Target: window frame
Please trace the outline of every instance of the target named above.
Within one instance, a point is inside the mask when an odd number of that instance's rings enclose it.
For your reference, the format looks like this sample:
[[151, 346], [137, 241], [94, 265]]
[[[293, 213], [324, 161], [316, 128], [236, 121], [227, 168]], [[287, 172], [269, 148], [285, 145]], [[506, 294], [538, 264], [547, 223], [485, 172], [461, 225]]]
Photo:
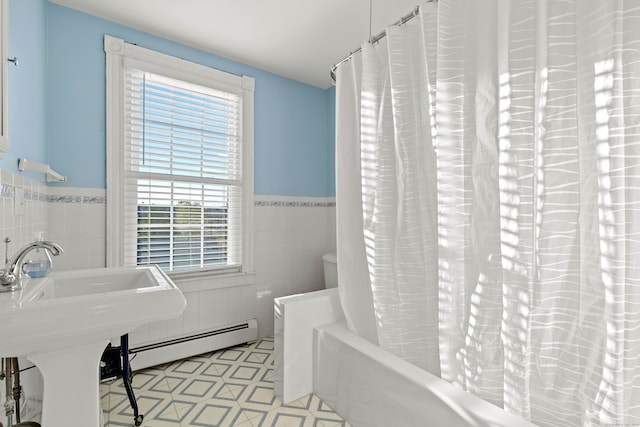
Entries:
[[[253, 273], [253, 245], [254, 137], [254, 93], [255, 83], [252, 77], [235, 75], [141, 47], [112, 36], [104, 35], [104, 49], [106, 56], [106, 126], [107, 168], [107, 230], [106, 267], [120, 267], [125, 265], [124, 248], [125, 218], [124, 165], [125, 124], [124, 99], [125, 67], [129, 62], [143, 66], [145, 70], [177, 79], [237, 94], [242, 98], [242, 229], [242, 253], [241, 274]], [[236, 270], [202, 268], [185, 271], [172, 271], [167, 273], [172, 279], [196, 279], [200, 277], [219, 276], [238, 274]]]

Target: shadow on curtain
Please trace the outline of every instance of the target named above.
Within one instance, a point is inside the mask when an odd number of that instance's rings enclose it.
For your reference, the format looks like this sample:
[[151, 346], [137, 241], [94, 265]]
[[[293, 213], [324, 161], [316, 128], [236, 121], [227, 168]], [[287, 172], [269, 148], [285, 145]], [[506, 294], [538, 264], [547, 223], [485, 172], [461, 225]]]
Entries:
[[402, 27], [389, 27], [386, 37], [337, 67], [337, 195], [338, 261], [341, 300], [351, 329], [387, 350], [540, 426], [640, 425], [640, 293], [640, 7], [631, 2], [536, 0], [484, 1], [442, 0], [422, 5], [420, 15]]

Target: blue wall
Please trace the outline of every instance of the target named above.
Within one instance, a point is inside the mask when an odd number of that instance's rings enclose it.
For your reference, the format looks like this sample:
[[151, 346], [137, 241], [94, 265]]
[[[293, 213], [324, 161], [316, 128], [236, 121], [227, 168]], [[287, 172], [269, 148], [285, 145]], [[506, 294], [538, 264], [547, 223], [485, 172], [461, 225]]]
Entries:
[[[46, 107], [45, 96], [46, 74], [46, 14], [47, 4], [45, 0], [12, 0], [9, 4], [9, 48], [8, 57], [17, 57], [19, 62], [18, 68], [9, 63], [9, 135], [10, 149], [0, 161], [0, 168], [17, 171], [17, 159], [23, 157], [39, 162], [47, 162], [46, 141]], [[31, 172], [23, 172], [26, 177], [43, 182], [45, 175]]]
[[328, 102], [328, 158], [328, 169], [327, 180], [328, 196], [335, 197], [335, 141], [336, 125], [335, 121], [336, 101], [336, 87], [332, 87], [327, 90]]
[[[255, 107], [255, 193], [263, 195], [308, 196], [334, 196], [333, 162], [334, 125], [332, 89], [324, 90], [292, 80], [86, 14], [41, 0], [10, 0], [10, 56], [19, 56], [21, 66], [10, 71], [10, 151], [0, 163], [0, 168], [16, 170], [18, 156], [49, 163], [70, 180], [64, 186], [99, 188], [106, 187], [105, 96], [105, 60], [103, 48], [103, 35], [108, 34], [145, 47], [235, 74], [252, 76], [256, 81]], [[42, 181], [42, 174], [33, 174], [32, 178]]]

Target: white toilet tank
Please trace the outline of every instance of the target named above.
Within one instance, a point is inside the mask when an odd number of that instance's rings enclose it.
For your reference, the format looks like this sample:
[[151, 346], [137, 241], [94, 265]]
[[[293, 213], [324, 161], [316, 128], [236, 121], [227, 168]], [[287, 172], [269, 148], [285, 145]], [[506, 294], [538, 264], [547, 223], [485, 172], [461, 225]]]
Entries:
[[327, 253], [323, 255], [324, 276], [325, 280], [325, 288], [333, 288], [338, 286], [337, 262], [337, 258], [336, 253]]

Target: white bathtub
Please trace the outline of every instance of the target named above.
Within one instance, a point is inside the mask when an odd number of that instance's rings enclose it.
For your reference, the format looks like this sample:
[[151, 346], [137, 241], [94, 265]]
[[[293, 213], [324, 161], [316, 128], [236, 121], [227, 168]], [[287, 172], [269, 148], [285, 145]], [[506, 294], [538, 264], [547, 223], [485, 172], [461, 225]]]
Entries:
[[309, 393], [314, 392], [354, 427], [499, 427], [534, 427], [534, 425], [448, 383], [368, 342], [347, 329], [336, 288], [275, 299], [275, 358], [274, 391], [285, 404]]
[[314, 363], [313, 382], [314, 392], [354, 427], [434, 427], [483, 426], [530, 427], [534, 425], [446, 382], [419, 368], [383, 350], [349, 331], [344, 321], [314, 328]]

